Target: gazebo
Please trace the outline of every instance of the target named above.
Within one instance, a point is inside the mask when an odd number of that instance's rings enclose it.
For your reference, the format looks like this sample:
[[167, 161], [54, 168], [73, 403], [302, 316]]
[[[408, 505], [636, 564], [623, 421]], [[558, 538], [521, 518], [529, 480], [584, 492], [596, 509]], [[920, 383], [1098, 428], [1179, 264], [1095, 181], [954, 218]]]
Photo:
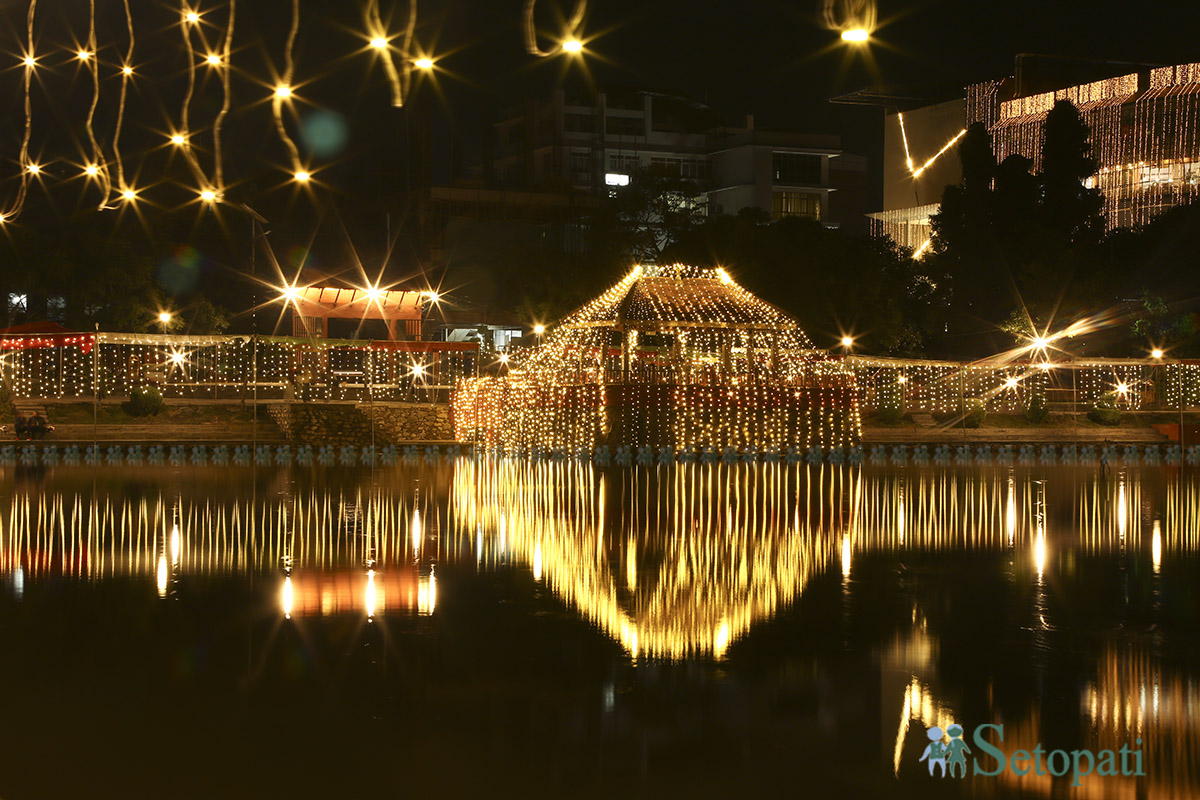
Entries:
[[505, 374], [460, 382], [452, 400], [458, 438], [509, 451], [542, 450], [575, 453], [591, 451], [600, 446], [669, 448], [677, 452], [702, 448], [766, 451], [797, 447], [849, 446], [859, 442], [861, 427], [854, 376], [844, 365], [813, 345], [794, 318], [739, 286], [724, 270], [675, 265], [647, 265], [634, 268], [623, 280], [567, 317], [540, 345], [510, 360]]

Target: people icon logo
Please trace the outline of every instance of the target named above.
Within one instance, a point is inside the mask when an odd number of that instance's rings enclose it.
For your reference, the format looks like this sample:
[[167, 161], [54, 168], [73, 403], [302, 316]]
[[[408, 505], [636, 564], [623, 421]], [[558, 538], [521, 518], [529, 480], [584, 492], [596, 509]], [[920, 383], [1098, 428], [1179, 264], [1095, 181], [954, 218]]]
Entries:
[[[1082, 778], [1093, 774], [1101, 776], [1144, 776], [1142, 751], [1125, 744], [1117, 750], [1046, 750], [1040, 742], [1031, 750], [1016, 750], [1010, 756], [998, 746], [1003, 744], [1004, 725], [984, 724], [975, 728], [972, 741], [981, 753], [980, 760], [973, 760], [971, 775], [995, 776], [1006, 770], [1020, 777], [1032, 772], [1038, 776], [1050, 775], [1055, 777], [1072, 776], [1071, 786], [1079, 786]], [[967, 754], [973, 752], [964, 739], [965, 731], [961, 725], [951, 724], [944, 729], [936, 726], [927, 729], [928, 744], [918, 761], [928, 762], [929, 775], [933, 776], [936, 766], [940, 767], [940, 776], [963, 778], [968, 774]], [[997, 735], [994, 743], [984, 737], [988, 731]], [[1137, 737], [1136, 743], [1140, 748], [1143, 739]], [[994, 765], [982, 759], [995, 760]]]

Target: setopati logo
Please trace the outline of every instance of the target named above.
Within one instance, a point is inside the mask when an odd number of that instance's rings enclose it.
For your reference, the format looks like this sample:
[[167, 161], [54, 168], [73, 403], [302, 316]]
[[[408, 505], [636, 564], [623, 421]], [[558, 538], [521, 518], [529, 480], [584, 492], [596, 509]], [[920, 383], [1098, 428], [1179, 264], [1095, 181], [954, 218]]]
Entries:
[[[976, 727], [971, 738], [974, 748], [967, 744], [963, 727], [953, 723], [944, 730], [937, 726], [927, 729], [928, 745], [920, 758], [920, 762], [927, 762], [930, 775], [947, 776], [961, 778], [968, 774], [968, 754], [970, 754], [970, 774], [993, 777], [1007, 771], [1017, 776], [1030, 774], [1060, 777], [1071, 775], [1071, 786], [1079, 786], [1083, 778], [1090, 775], [1105, 776], [1144, 776], [1140, 736], [1135, 741], [1136, 749], [1125, 743], [1117, 750], [1045, 750], [1040, 742], [1031, 750], [1016, 749], [1010, 753], [1003, 748], [1004, 725], [984, 724]], [[996, 737], [991, 741], [984, 736], [993, 731]]]

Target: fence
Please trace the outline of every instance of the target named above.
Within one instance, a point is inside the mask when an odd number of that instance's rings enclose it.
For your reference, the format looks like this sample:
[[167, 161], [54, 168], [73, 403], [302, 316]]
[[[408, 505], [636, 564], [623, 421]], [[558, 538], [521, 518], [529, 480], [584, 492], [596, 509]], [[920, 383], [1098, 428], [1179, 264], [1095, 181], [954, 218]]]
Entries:
[[1174, 411], [1200, 408], [1200, 362], [1120, 359], [1095, 359], [1045, 363], [969, 363], [846, 356], [846, 366], [855, 374], [862, 408], [867, 411], [892, 408], [936, 414], [951, 414], [980, 403], [989, 413], [1021, 413], [1037, 402], [1045, 403], [1051, 411], [1087, 411], [1101, 404], [1129, 411]]
[[205, 399], [242, 399], [253, 393], [260, 399], [317, 400], [402, 400], [445, 401], [459, 378], [476, 376], [479, 364], [478, 343], [303, 339], [267, 336], [188, 336], [108, 333], [72, 334], [0, 336], [0, 379], [18, 398], [61, 399], [128, 395], [133, 389], [153, 385], [166, 397]]

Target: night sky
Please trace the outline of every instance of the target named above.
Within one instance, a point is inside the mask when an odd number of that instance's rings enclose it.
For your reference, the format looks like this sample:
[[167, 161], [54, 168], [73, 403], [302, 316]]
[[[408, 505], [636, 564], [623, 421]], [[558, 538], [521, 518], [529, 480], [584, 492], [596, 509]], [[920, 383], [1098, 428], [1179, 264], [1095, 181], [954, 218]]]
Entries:
[[[477, 159], [485, 121], [504, 103], [571, 81], [677, 90], [707, 102], [734, 123], [753, 112], [758, 126], [840, 133], [847, 148], [877, 158], [882, 149], [878, 110], [831, 105], [827, 98], [874, 83], [959, 85], [1012, 73], [1013, 54], [1023, 51], [1162, 63], [1200, 60], [1200, 5], [1179, 3], [1051, 2], [881, 2], [872, 46], [852, 50], [822, 23], [823, 1], [683, 2], [679, 0], [592, 0], [582, 29], [588, 52], [582, 63], [528, 55], [522, 42], [522, 0], [425, 0], [418, 6], [417, 44], [439, 58], [435, 80], [417, 79], [407, 108], [392, 109], [384, 69], [367, 45], [360, 3], [349, 0], [303, 0], [295, 56], [296, 112], [286, 123], [319, 183], [311, 192], [297, 190], [272, 119], [269, 96], [282, 62], [292, 7], [286, 0], [242, 0], [237, 7], [232, 110], [224, 126], [227, 201], [247, 203], [270, 219], [275, 249], [306, 246], [317, 235], [352, 241], [361, 254], [371, 254], [408, 212], [401, 196], [416, 174], [412, 160], [421, 161], [433, 183], [446, 183]], [[122, 146], [126, 167], [144, 193], [143, 219], [171, 218], [185, 237], [219, 229], [231, 249], [214, 257], [231, 258], [246, 220], [226, 210], [214, 216], [195, 203], [196, 183], [165, 136], [178, 121], [188, 78], [177, 4], [130, 0], [135, 21], [137, 74], [128, 100]], [[44, 186], [33, 185], [21, 224], [52, 228], [100, 199], [80, 178], [88, 145], [83, 125], [92, 96], [91, 78], [73, 54], [87, 32], [88, 3], [81, 0], [42, 0], [38, 7], [31, 155], [47, 165]], [[0, 74], [0, 150], [7, 175], [0, 194], [12, 198], [24, 121], [21, 59], [27, 3], [0, 2], [0, 47], [14, 65]], [[109, 160], [126, 38], [123, 6], [119, 0], [96, 0], [101, 94], [93, 126]], [[198, 158], [211, 175], [211, 123], [221, 104], [220, 85], [197, 43], [196, 91], [190, 110]], [[200, 2], [203, 36], [215, 49], [225, 22], [225, 3]], [[549, 46], [568, 7], [543, 0], [536, 5], [543, 46]], [[382, 0], [380, 7], [394, 35], [407, 7]], [[316, 140], [304, 135], [314, 125]]]

